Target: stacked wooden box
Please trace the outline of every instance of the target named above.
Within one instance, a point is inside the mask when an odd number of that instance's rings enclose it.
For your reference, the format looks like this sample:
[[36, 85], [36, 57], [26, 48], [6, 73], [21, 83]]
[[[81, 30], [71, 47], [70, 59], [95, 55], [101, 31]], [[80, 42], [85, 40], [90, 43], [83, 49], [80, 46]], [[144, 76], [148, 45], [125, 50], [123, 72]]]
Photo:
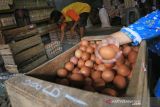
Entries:
[[9, 15], [11, 16], [4, 16], [0, 18], [0, 27], [4, 27], [14, 25], [16, 24], [16, 21], [14, 15]]
[[27, 8], [38, 7], [47, 6], [47, 4], [46, 0], [14, 0], [14, 5], [15, 3], [16, 8]]
[[10, 8], [10, 5], [13, 5], [13, 0], [0, 0], [0, 28], [3, 28], [4, 29], [9, 27], [16, 26], [16, 21], [14, 15], [14, 10]]
[[9, 46], [10, 45], [0, 45], [0, 54], [2, 57], [4, 64], [5, 67], [7, 71], [10, 71], [12, 73], [18, 73], [18, 69], [16, 64], [15, 63], [13, 56], [13, 55]]
[[14, 58], [19, 70], [19, 72], [26, 72], [32, 69], [41, 64], [47, 60], [47, 56], [45, 55], [45, 51], [43, 43], [42, 43], [40, 35], [39, 36], [38, 31], [34, 25], [31, 25], [27, 26], [11, 30], [4, 31], [5, 38], [7, 42], [10, 46], [13, 53]]
[[53, 10], [53, 8], [50, 8], [46, 9], [42, 9], [32, 10], [29, 12], [30, 16], [31, 23], [32, 22], [33, 22], [41, 20], [43, 20], [47, 19], [45, 20], [49, 19], [50, 15]]
[[10, 9], [9, 3], [11, 6], [13, 4], [13, 0], [0, 0], [0, 10]]

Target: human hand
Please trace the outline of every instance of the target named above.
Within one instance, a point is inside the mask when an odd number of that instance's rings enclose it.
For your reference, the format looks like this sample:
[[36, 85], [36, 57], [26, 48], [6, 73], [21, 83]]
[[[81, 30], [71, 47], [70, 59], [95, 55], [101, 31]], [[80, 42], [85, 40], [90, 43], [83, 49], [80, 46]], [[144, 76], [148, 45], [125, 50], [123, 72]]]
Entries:
[[[119, 49], [119, 43], [115, 38], [111, 37], [107, 37], [107, 38], [102, 40], [102, 41], [97, 47], [95, 51], [96, 57], [97, 57], [104, 63], [112, 63], [116, 62], [117, 59], [119, 59], [120, 55], [121, 57], [122, 51], [119, 50], [118, 47]], [[113, 48], [113, 49], [116, 53], [115, 57], [111, 59], [107, 60], [103, 59], [99, 52], [99, 50], [103, 47], [109, 46], [110, 47], [112, 45], [114, 45], [114, 47], [117, 47], [115, 51], [114, 49], [116, 48]], [[117, 50], [118, 49], [118, 52]]]

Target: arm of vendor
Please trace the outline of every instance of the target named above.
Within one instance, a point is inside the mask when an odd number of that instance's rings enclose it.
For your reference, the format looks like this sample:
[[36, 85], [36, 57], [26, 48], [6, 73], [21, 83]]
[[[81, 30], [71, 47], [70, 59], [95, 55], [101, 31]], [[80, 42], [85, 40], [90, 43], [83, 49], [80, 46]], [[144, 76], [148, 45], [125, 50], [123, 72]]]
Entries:
[[138, 45], [142, 40], [145, 40], [150, 39], [156, 37], [160, 35], [160, 10], [157, 10], [149, 14], [144, 17], [141, 18], [134, 23], [127, 27], [123, 27], [119, 32], [117, 32], [110, 35], [115, 38], [119, 41], [120, 41], [120, 44], [124, 44], [132, 42], [134, 45]]

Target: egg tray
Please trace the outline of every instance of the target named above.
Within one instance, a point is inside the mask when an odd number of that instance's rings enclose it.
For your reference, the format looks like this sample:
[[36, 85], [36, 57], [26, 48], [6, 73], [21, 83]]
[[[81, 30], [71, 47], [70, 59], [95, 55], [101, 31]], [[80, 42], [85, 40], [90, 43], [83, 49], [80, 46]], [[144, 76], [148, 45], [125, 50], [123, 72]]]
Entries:
[[61, 45], [60, 41], [56, 41], [52, 42], [48, 44], [45, 45], [45, 47], [46, 53], [49, 59], [51, 59], [55, 57], [64, 51], [63, 50], [63, 49]]

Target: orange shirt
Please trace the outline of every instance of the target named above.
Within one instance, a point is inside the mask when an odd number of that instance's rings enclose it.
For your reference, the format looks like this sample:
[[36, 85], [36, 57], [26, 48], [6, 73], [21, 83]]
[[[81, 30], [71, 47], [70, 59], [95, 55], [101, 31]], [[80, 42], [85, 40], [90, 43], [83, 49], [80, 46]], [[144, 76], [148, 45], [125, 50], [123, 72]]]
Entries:
[[91, 10], [90, 4], [89, 6], [87, 3], [78, 2], [74, 2], [76, 3], [73, 3], [65, 7], [62, 11], [62, 12], [65, 17], [65, 22], [74, 21], [78, 21], [79, 20], [79, 16], [81, 13], [88, 12], [88, 14]]

